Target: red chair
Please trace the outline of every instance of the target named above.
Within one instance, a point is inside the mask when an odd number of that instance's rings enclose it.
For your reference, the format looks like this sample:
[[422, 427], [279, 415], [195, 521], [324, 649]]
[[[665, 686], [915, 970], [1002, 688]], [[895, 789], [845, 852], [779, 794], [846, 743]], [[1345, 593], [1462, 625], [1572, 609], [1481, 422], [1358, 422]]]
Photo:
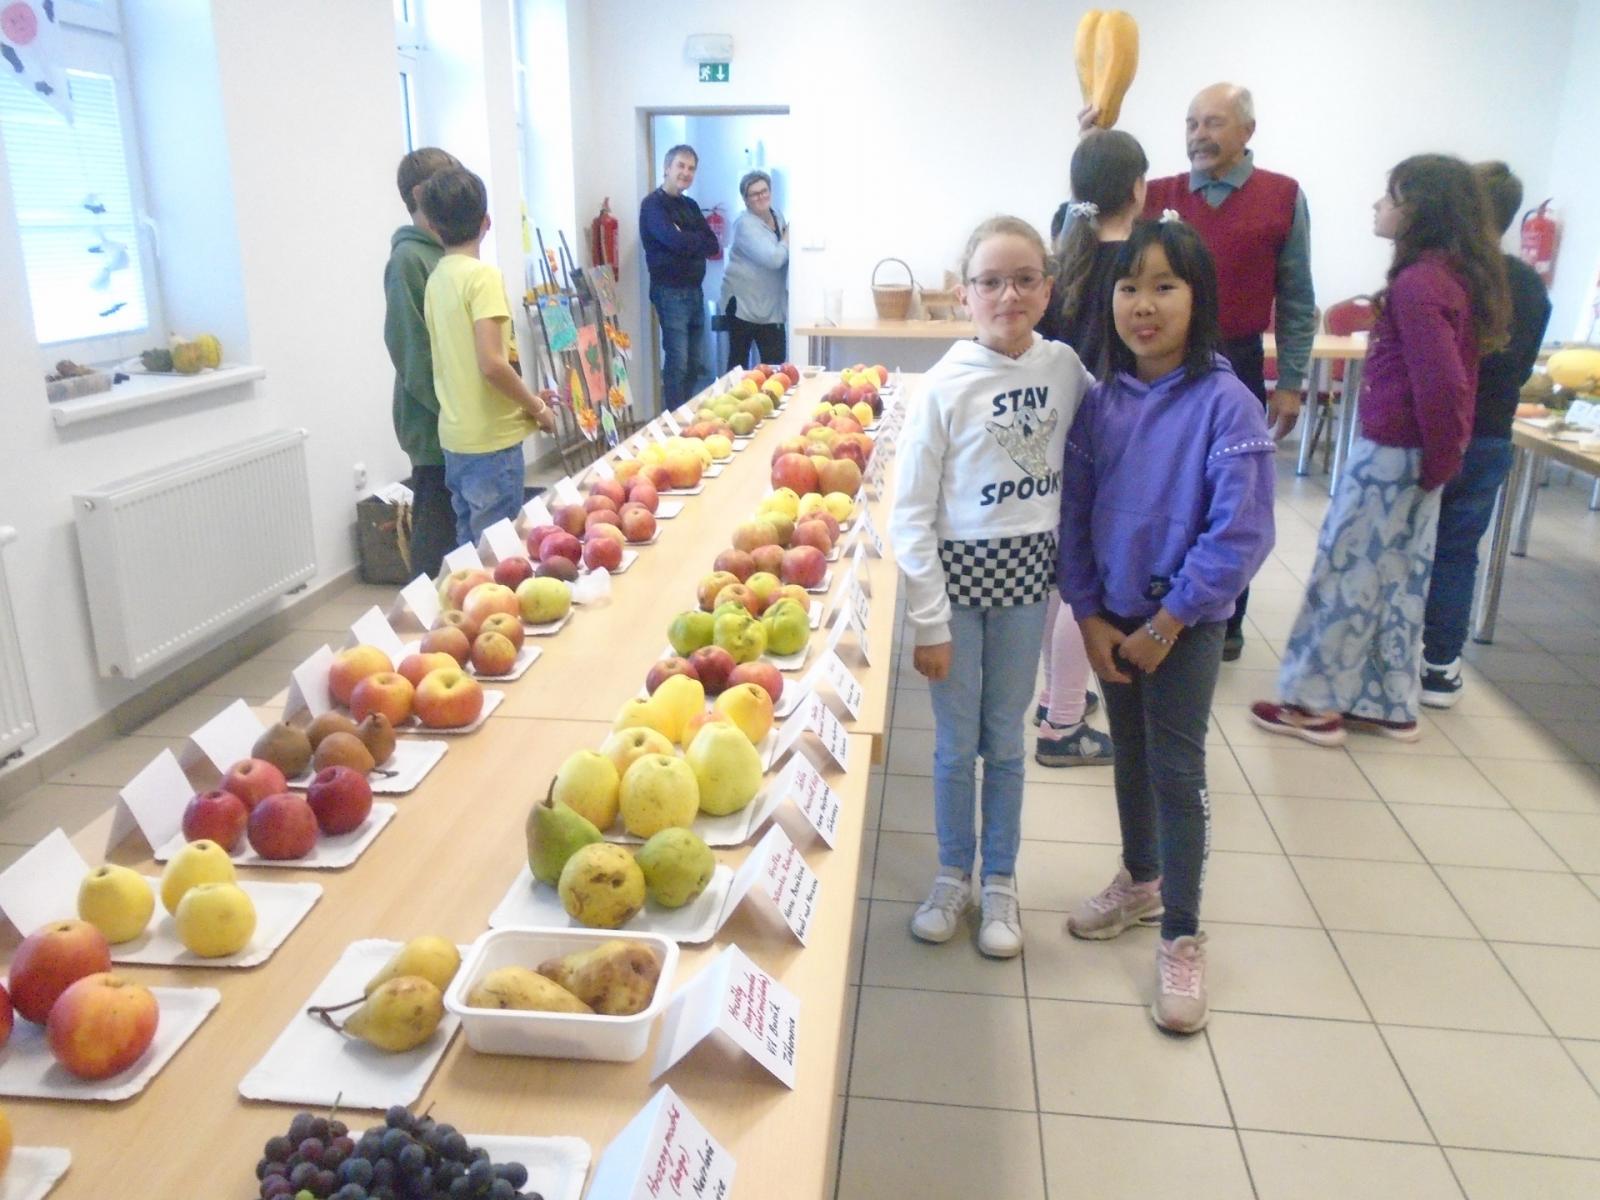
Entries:
[[[1376, 311], [1370, 296], [1362, 294], [1340, 301], [1329, 307], [1323, 321], [1325, 332], [1334, 336], [1347, 337], [1359, 332], [1369, 332], [1375, 325]], [[1312, 452], [1314, 456], [1318, 441], [1331, 427], [1330, 419], [1335, 401], [1342, 403], [1346, 370], [1346, 360], [1337, 359], [1332, 362], [1329, 374], [1330, 388], [1313, 399], [1316, 423], [1312, 436]], [[1328, 469], [1332, 448], [1331, 437], [1324, 447], [1324, 470]]]

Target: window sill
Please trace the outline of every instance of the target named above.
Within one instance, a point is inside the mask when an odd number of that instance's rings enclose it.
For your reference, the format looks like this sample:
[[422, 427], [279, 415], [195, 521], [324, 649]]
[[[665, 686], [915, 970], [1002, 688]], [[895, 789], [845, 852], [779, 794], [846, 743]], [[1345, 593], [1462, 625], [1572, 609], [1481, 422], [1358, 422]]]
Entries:
[[59, 429], [122, 413], [167, 403], [259, 380], [265, 377], [265, 368], [249, 365], [225, 365], [196, 375], [183, 377], [135, 375], [113, 387], [111, 391], [53, 403], [50, 407], [53, 422]]

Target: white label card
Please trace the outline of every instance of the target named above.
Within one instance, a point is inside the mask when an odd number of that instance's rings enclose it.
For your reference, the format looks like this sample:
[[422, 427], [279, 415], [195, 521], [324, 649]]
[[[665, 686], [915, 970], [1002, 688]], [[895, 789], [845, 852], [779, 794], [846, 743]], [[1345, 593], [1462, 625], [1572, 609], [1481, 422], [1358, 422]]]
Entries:
[[522, 512], [532, 526], [553, 524], [553, 517], [545, 501], [542, 496], [535, 496], [527, 501], [523, 507]]
[[427, 575], [420, 575], [401, 589], [400, 595], [403, 606], [408, 610], [424, 630], [431, 630], [441, 610], [436, 584]]
[[593, 1200], [728, 1200], [736, 1164], [725, 1148], [713, 1138], [669, 1086], [663, 1086], [602, 1153], [587, 1195]]
[[177, 759], [170, 750], [164, 749], [119, 791], [121, 801], [153, 849], [164, 846], [181, 827], [182, 814], [194, 791]]
[[381, 610], [374, 605], [351, 625], [350, 632], [356, 643], [374, 646], [388, 656], [392, 666], [397, 666], [407, 653], [406, 647]]
[[484, 564], [476, 548], [470, 544], [465, 544], [457, 547], [445, 555], [443, 560], [444, 564], [450, 571], [463, 570], [481, 570]]
[[613, 452], [615, 457], [619, 462], [632, 461], [634, 456], [630, 442], [623, 442], [617, 446]]
[[57, 828], [40, 840], [0, 874], [0, 909], [21, 935], [27, 936], [49, 923], [77, 915], [75, 909], [62, 910], [63, 889], [70, 905], [78, 883], [89, 870], [88, 865], [61, 829]]
[[582, 506], [583, 498], [576, 485], [570, 477], [564, 477], [555, 484], [552, 490], [555, 499], [562, 504]]
[[774, 786], [782, 804], [785, 800], [801, 815], [812, 830], [831, 848], [835, 845], [841, 808], [841, 800], [803, 750], [792, 755]]
[[509, 519], [503, 518], [485, 528], [479, 543], [480, 551], [486, 550], [489, 555], [496, 563], [511, 558], [526, 558], [526, 547]]
[[858, 719], [865, 691], [835, 650], [830, 649], [823, 657], [820, 667], [829, 685], [844, 706], [846, 713], [851, 720]]
[[655, 442], [663, 444], [668, 440], [666, 434], [657, 422], [652, 422], [645, 426], [645, 432], [648, 437]]
[[794, 748], [805, 732], [814, 732], [829, 755], [842, 770], [849, 771], [849, 734], [823, 700], [813, 692], [803, 700], [797, 710], [779, 729], [772, 760], [775, 764]]
[[870, 546], [874, 557], [884, 557], [884, 545], [872, 519], [870, 509], [863, 507], [860, 512], [860, 532], [858, 536], [866, 539]]
[[736, 1045], [788, 1087], [794, 1088], [800, 999], [749, 959], [737, 945], [728, 945], [715, 961], [676, 994], [664, 1014], [662, 1035], [651, 1079], [656, 1079], [708, 1036], [719, 1035]]
[[673, 436], [682, 435], [683, 425], [679, 421], [675, 413], [670, 410], [665, 410], [662, 414], [662, 421], [667, 429]]
[[335, 656], [329, 646], [324, 645], [293, 669], [283, 716], [286, 721], [304, 712], [314, 719], [331, 710], [333, 702], [329, 688], [329, 673]]
[[263, 726], [243, 699], [235, 701], [192, 733], [188, 742], [220, 773], [225, 775], [233, 764], [250, 757], [254, 744], [263, 731]]
[[859, 588], [867, 595], [871, 596], [871, 586], [867, 563], [867, 550], [865, 541], [858, 538], [851, 558], [851, 571]]

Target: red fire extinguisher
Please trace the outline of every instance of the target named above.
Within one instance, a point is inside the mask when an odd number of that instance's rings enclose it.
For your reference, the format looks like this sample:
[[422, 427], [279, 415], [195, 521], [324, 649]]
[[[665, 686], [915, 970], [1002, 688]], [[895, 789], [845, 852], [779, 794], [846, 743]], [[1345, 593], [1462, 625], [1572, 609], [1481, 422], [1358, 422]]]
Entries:
[[717, 253], [710, 257], [710, 261], [720, 261], [723, 257], [722, 247], [726, 244], [725, 240], [727, 235], [727, 220], [722, 205], [718, 204], [714, 206], [706, 216], [707, 223], [717, 238], [719, 249]]
[[591, 259], [594, 266], [610, 265], [615, 275], [620, 275], [620, 264], [618, 247], [619, 223], [612, 215], [609, 205], [609, 197], [605, 197], [599, 215], [591, 222]]
[[1520, 257], [1535, 270], [1547, 288], [1551, 287], [1559, 241], [1559, 228], [1555, 216], [1546, 214], [1553, 200], [1547, 199], [1543, 204], [1524, 214], [1520, 228]]

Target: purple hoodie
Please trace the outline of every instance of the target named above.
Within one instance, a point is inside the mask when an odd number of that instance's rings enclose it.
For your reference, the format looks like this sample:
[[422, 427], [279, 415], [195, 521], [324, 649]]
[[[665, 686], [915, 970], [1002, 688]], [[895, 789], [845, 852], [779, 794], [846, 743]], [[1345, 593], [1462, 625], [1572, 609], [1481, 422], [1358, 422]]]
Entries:
[[1104, 611], [1126, 618], [1146, 618], [1163, 606], [1185, 626], [1225, 620], [1274, 543], [1274, 447], [1260, 402], [1238, 381], [1226, 359], [1218, 354], [1213, 371], [1189, 383], [1181, 367], [1148, 385], [1125, 373], [1090, 389], [1067, 436], [1059, 546], [1059, 590], [1079, 619]]

